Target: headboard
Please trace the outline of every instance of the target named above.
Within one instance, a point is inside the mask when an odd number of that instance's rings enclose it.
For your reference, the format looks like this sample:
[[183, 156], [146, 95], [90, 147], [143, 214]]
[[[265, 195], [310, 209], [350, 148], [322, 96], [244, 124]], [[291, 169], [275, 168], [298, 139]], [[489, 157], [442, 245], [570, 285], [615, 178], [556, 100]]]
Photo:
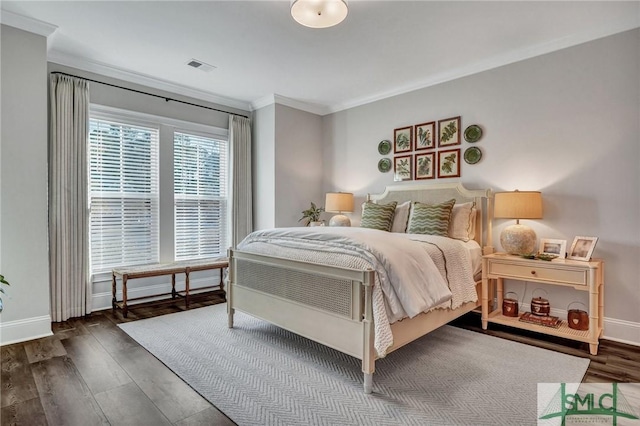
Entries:
[[407, 201], [435, 204], [444, 202], [453, 198], [458, 203], [475, 202], [478, 213], [476, 217], [476, 240], [483, 249], [484, 255], [493, 252], [492, 239], [492, 226], [491, 219], [493, 215], [493, 194], [491, 189], [471, 190], [466, 189], [460, 182], [450, 183], [399, 185], [387, 186], [384, 192], [379, 194], [367, 194], [367, 200], [379, 203], [396, 201], [400, 203]]

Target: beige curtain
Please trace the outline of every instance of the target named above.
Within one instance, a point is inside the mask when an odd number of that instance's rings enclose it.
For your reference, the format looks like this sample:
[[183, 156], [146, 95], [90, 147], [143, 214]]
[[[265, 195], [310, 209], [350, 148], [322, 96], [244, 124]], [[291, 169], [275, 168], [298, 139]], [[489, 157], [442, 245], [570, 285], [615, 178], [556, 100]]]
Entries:
[[231, 156], [232, 180], [231, 184], [232, 188], [232, 207], [231, 211], [232, 219], [231, 239], [232, 247], [236, 247], [239, 242], [253, 230], [252, 209], [252, 178], [251, 169], [252, 165], [251, 152], [251, 126], [248, 118], [238, 116], [230, 115], [229, 126], [229, 136]]
[[50, 78], [50, 135], [49, 158], [49, 223], [51, 314], [53, 322], [64, 321], [72, 317], [82, 316], [91, 313], [91, 283], [89, 278], [88, 207], [87, 139], [88, 135], [89, 100], [88, 84], [85, 80], [53, 73]]

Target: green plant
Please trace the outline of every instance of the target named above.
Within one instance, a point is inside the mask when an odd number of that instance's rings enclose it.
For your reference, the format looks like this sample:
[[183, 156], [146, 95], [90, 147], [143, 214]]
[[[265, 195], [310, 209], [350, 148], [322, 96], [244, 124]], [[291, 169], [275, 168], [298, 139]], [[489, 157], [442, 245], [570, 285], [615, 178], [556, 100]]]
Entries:
[[299, 221], [299, 222], [303, 220], [307, 219], [307, 227], [310, 222], [319, 222], [321, 213], [325, 211], [323, 207], [317, 207], [312, 201], [310, 204], [310, 208], [302, 211], [303, 216]]
[[[0, 275], [0, 293], [5, 293], [4, 289], [2, 287], [3, 283], [5, 285], [10, 285], [8, 281], [6, 281], [3, 275]], [[1, 295], [0, 297], [0, 312], [2, 312], [3, 308], [3, 303]]]

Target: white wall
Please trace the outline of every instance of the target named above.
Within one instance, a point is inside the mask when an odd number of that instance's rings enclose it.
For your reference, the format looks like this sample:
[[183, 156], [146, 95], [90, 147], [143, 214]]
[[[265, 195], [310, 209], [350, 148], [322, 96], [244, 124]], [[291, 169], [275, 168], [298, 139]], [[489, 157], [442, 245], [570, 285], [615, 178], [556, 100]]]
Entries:
[[0, 271], [11, 284], [3, 297], [5, 308], [1, 315], [2, 320], [0, 342], [4, 344], [22, 339], [25, 333], [32, 338], [51, 335], [49, 292], [48, 229], [47, 197], [48, 189], [47, 147], [48, 143], [46, 38], [38, 35], [3, 25], [1, 31], [1, 117], [0, 196], [2, 200], [0, 214], [0, 244], [1, 250]]
[[[605, 258], [605, 336], [640, 344], [640, 123], [640, 30], [634, 30], [592, 42], [330, 115], [324, 117], [325, 159], [324, 190], [351, 190], [362, 199], [369, 192], [380, 192], [393, 181], [392, 173], [381, 174], [377, 169], [379, 140], [392, 139], [394, 128], [461, 115], [463, 128], [471, 124], [479, 124], [485, 129], [482, 139], [476, 144], [483, 152], [483, 159], [476, 165], [463, 164], [460, 180], [469, 188], [492, 188], [496, 190], [541, 190], [544, 202], [544, 220], [528, 222], [540, 237], [566, 239], [569, 246], [576, 235], [599, 236], [594, 256]], [[562, 310], [573, 300], [586, 301], [586, 295], [564, 289], [548, 288], [551, 305]], [[536, 284], [528, 284], [526, 297], [521, 283], [510, 284], [527, 303]], [[496, 220], [494, 243], [499, 246], [499, 233], [510, 221]], [[472, 145], [462, 141], [462, 150]]]

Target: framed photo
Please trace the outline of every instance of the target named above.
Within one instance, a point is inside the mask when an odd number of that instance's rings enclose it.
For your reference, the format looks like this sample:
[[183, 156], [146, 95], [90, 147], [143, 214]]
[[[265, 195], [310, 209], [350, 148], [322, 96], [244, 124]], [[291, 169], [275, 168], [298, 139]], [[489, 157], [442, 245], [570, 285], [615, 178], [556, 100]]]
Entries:
[[439, 178], [460, 177], [460, 149], [454, 149], [452, 150], [445, 150], [437, 152], [438, 158], [438, 170], [437, 177]]
[[411, 152], [413, 147], [413, 126], [407, 126], [409, 127], [399, 128], [394, 130], [394, 153]]
[[415, 180], [427, 179], [431, 179], [435, 178], [435, 172], [434, 174], [435, 164], [435, 152], [430, 152], [432, 153], [415, 154]]
[[401, 181], [412, 180], [413, 176], [413, 161], [412, 155], [407, 155], [405, 156], [400, 156], [394, 157], [394, 181]]
[[441, 147], [457, 145], [461, 144], [460, 129], [460, 116], [437, 121], [438, 123], [438, 146]]
[[569, 254], [568, 259], [578, 260], [585, 261], [589, 261], [596, 245], [598, 237], [576, 236], [572, 244]]
[[415, 150], [424, 150], [431, 149], [435, 148], [435, 142], [436, 126], [435, 121], [426, 123], [420, 124], [415, 125]]
[[545, 239], [543, 238], [540, 240], [539, 253], [544, 254], [554, 255], [560, 258], [564, 259], [566, 255], [566, 240], [552, 239]]

